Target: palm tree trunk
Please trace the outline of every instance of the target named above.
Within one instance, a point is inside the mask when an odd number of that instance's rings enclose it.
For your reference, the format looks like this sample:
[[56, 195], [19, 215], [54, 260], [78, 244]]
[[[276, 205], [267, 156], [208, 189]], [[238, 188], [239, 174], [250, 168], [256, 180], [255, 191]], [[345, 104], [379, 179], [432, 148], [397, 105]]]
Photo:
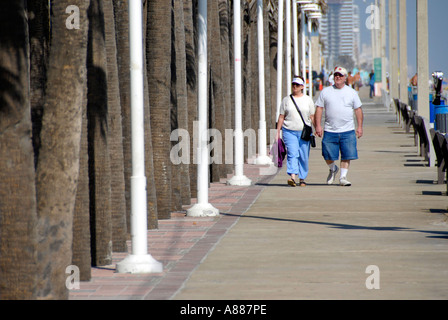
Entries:
[[45, 88], [47, 72], [50, 37], [49, 18], [49, 7], [48, 0], [37, 0], [27, 2], [28, 17], [34, 17], [29, 20], [30, 54], [30, 98], [33, 128], [33, 142], [35, 163], [37, 159], [40, 146], [40, 132], [42, 123], [43, 107], [45, 95]]
[[[248, 12], [250, 24], [249, 25], [249, 33], [250, 41], [251, 45], [249, 46], [250, 64], [251, 62], [250, 71], [250, 77], [251, 81], [250, 86], [248, 89], [252, 94], [251, 105], [251, 125], [249, 128], [255, 132], [255, 137], [258, 137], [259, 121], [260, 118], [259, 113], [259, 88], [258, 86], [260, 78], [258, 72], [258, 52], [257, 47], [258, 43], [257, 38], [257, 3], [258, 2], [254, 1]], [[249, 155], [255, 156], [257, 152], [257, 141], [249, 141]]]
[[[187, 78], [186, 67], [186, 43], [184, 21], [184, 5], [182, 0], [174, 0], [174, 23], [175, 45], [175, 59], [176, 69], [175, 67], [176, 84], [175, 82], [177, 97], [177, 114], [178, 128], [188, 130], [188, 122], [189, 118], [188, 113]], [[190, 181], [189, 164], [180, 163], [181, 198], [183, 204], [190, 204], [191, 200]]]
[[[223, 98], [225, 106], [225, 129], [232, 129], [232, 95], [231, 76], [232, 78], [231, 67], [230, 52], [231, 48], [230, 21], [229, 5], [227, 0], [220, 0], [218, 1], [220, 33], [221, 44], [220, 45], [222, 57], [222, 84], [224, 89], [223, 92]], [[233, 165], [230, 163], [226, 163], [224, 173], [231, 173], [233, 169]], [[224, 138], [226, 132], [222, 132]], [[225, 143], [229, 143], [229, 141], [225, 141]], [[224, 157], [226, 159], [225, 154]]]
[[[170, 96], [171, 106], [170, 114], [171, 132], [170, 138], [177, 133], [179, 128], [178, 117], [179, 102], [177, 91], [177, 65], [176, 56], [177, 54], [176, 49], [177, 35], [175, 31], [175, 0], [171, 0], [172, 9], [171, 10], [171, 68], [170, 66], [171, 74]], [[174, 164], [171, 160], [171, 176], [172, 206], [171, 211], [182, 211], [181, 180], [181, 170], [180, 164]], [[178, 136], [170, 143], [170, 150], [177, 144]]]
[[171, 3], [164, 0], [156, 0], [148, 2], [146, 49], [149, 101], [151, 116], [152, 144], [154, 150], [155, 186], [156, 186], [158, 215], [159, 219], [169, 219], [171, 216], [172, 205], [170, 148], [166, 148], [171, 144], [170, 139], [171, 127], [170, 116], [171, 56]]
[[33, 149], [30, 136], [31, 126], [29, 91], [29, 54], [27, 18], [25, 0], [13, 0], [3, 3], [0, 13], [0, 181], [1, 185], [0, 192], [0, 300], [15, 299], [34, 299], [37, 280], [36, 268], [37, 264], [36, 248], [37, 240], [36, 225], [37, 221]]
[[[252, 127], [252, 100], [253, 98], [251, 89], [253, 80], [252, 77], [252, 60], [251, 49], [254, 44], [252, 40], [251, 32], [250, 7], [248, 2], [244, 2], [242, 6], [242, 54], [242, 96], [244, 108], [242, 113], [243, 121], [243, 132]], [[248, 139], [244, 139], [244, 159], [246, 159], [248, 155], [247, 151], [248, 151], [250, 147]]]
[[[221, 38], [218, 0], [212, 0], [208, 2], [208, 25], [209, 43], [208, 47], [211, 67], [210, 74], [210, 86], [213, 87], [209, 90], [213, 94], [209, 98], [211, 106], [210, 111], [210, 127], [217, 130], [223, 138], [225, 131], [225, 110], [226, 108], [224, 96], [224, 91], [222, 78], [223, 70], [223, 62], [221, 52]], [[212, 163], [211, 168], [211, 182], [219, 182], [221, 177], [225, 177], [226, 173], [223, 163], [223, 155], [222, 151], [224, 150], [222, 141], [215, 140], [211, 142], [214, 147], [212, 151], [212, 156], [215, 157], [217, 162]]]
[[263, 6], [263, 34], [265, 65], [264, 63], [265, 75], [264, 73], [265, 81], [265, 102], [266, 100], [265, 114], [266, 126], [267, 130], [266, 135], [267, 143], [270, 144], [270, 137], [269, 130], [275, 128], [270, 120], [271, 118], [272, 108], [270, 103], [271, 99], [271, 93], [270, 89], [271, 83], [271, 68], [270, 47], [270, 43], [269, 41], [270, 37], [269, 22], [269, 18], [267, 4], [268, 1], [264, 1]]
[[87, 114], [87, 85], [84, 89], [82, 108], [82, 127], [80, 147], [80, 154], [79, 173], [73, 222], [73, 242], [72, 249], [73, 253], [72, 260], [72, 264], [78, 266], [80, 273], [80, 281], [89, 281], [91, 278], [91, 247], [90, 224], [90, 202], [89, 193], [88, 150]]
[[88, 70], [88, 102], [87, 106], [88, 128], [89, 156], [90, 213], [91, 219], [92, 264], [96, 266], [106, 265], [112, 263], [112, 234], [111, 211], [111, 187], [109, 145], [109, 115], [106, 54], [104, 20], [102, 0], [92, 0], [88, 11], [89, 21], [89, 34], [87, 64]]
[[65, 269], [72, 261], [72, 228], [77, 182], [79, 171], [79, 159], [82, 117], [82, 108], [84, 88], [86, 84], [86, 66], [87, 19], [80, 19], [80, 29], [75, 31], [66, 28], [64, 16], [67, 7], [74, 4], [78, 6], [81, 12], [86, 12], [89, 1], [60, 0], [52, 3], [52, 41], [50, 51], [50, 61], [48, 73], [48, 81], [41, 136], [42, 145], [39, 153], [36, 183], [39, 224], [39, 249], [38, 253], [39, 261], [39, 268], [35, 271], [42, 277], [38, 287], [38, 296], [43, 299], [64, 299], [68, 297], [68, 292], [65, 284], [66, 278]]
[[196, 31], [197, 25], [195, 20], [197, 7], [197, 0], [184, 0], [184, 13], [185, 35], [186, 69], [187, 77], [187, 90], [188, 116], [189, 114], [188, 123], [188, 130], [190, 137], [190, 164], [189, 168], [190, 176], [190, 184], [191, 198], [197, 198], [197, 161], [194, 156], [197, 146], [194, 137], [194, 121], [198, 121], [197, 110], [197, 71], [196, 50], [197, 46]]
[[[129, 31], [128, 8], [128, 0], [113, 0], [115, 23], [115, 28], [117, 47], [117, 56], [118, 76], [120, 91], [120, 96], [122, 123], [122, 129], [123, 135], [122, 139], [123, 153], [125, 191], [126, 207], [126, 220], [130, 222], [130, 214], [131, 210], [130, 205], [130, 180], [132, 172], [131, 157], [131, 135], [130, 104], [130, 74], [129, 69], [130, 63], [129, 50]], [[127, 224], [127, 232], [130, 233], [130, 224]]]
[[[147, 208], [148, 230], [154, 229], [158, 229], [158, 221], [157, 198], [155, 183], [155, 177], [153, 155], [152, 139], [151, 118], [149, 102], [149, 94], [147, 72], [146, 68], [143, 69], [144, 75], [144, 97], [145, 133], [145, 161], [147, 185]], [[143, 33], [144, 41], [144, 48], [146, 47], [147, 5], [149, 1], [145, 1], [143, 5], [143, 17], [144, 35]], [[146, 62], [146, 49], [143, 53], [145, 64]]]
[[123, 155], [121, 107], [119, 89], [117, 61], [117, 52], [115, 36], [115, 26], [112, 0], [104, 0], [103, 5], [105, 25], [105, 37], [107, 60], [108, 101], [110, 120], [110, 140], [109, 138], [111, 177], [111, 208], [112, 230], [113, 251], [120, 252], [127, 252], [127, 245], [126, 208]]

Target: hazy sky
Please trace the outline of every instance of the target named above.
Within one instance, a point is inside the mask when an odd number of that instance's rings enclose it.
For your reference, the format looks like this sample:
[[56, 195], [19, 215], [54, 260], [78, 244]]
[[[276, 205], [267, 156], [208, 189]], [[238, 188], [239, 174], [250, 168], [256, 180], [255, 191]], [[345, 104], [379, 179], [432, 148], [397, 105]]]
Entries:
[[[434, 71], [442, 71], [445, 77], [448, 77], [448, 0], [428, 0], [429, 34], [429, 68], [430, 74]], [[416, 43], [416, 0], [407, 0], [407, 28], [408, 74], [410, 77], [415, 73], [417, 68], [416, 63], [416, 54], [417, 50]], [[370, 33], [365, 24], [366, 20], [370, 14], [366, 14], [366, 8], [374, 2], [374, 0], [353, 0], [359, 6], [360, 10], [361, 38], [362, 43], [371, 44]], [[387, 47], [387, 55], [390, 50]], [[389, 1], [387, 1], [387, 10], [388, 6]]]

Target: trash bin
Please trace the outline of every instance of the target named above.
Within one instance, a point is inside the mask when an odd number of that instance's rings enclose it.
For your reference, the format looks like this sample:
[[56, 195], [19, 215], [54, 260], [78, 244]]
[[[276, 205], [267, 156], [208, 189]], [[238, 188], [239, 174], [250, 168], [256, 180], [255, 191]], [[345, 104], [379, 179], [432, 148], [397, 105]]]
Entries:
[[412, 98], [411, 109], [412, 110], [416, 111], [417, 109], [418, 89], [418, 87], [414, 86], [413, 87], [412, 85], [410, 94]]
[[429, 104], [430, 110], [430, 123], [434, 123], [435, 121], [435, 107], [436, 107], [432, 102], [431, 100]]
[[441, 133], [448, 133], [448, 105], [435, 105], [434, 108], [435, 118], [434, 129], [440, 132]]

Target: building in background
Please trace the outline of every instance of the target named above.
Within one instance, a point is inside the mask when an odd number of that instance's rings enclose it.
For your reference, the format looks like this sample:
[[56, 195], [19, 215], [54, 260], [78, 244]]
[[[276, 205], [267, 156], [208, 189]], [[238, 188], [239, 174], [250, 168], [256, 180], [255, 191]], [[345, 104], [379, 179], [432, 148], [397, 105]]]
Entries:
[[360, 48], [360, 16], [358, 6], [354, 4], [354, 0], [327, 0], [328, 10], [320, 21], [319, 30], [323, 44], [323, 56], [326, 63], [326, 69], [331, 70], [337, 64], [343, 64], [349, 69], [354, 68], [359, 62]]

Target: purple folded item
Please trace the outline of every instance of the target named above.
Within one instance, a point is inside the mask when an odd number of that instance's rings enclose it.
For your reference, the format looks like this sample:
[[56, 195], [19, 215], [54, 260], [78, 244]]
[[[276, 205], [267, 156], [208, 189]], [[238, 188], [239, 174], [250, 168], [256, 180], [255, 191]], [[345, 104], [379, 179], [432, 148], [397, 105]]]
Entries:
[[274, 143], [271, 150], [271, 154], [273, 155], [273, 161], [276, 166], [280, 168], [283, 166], [283, 162], [285, 158], [286, 154], [286, 148], [284, 143], [282, 139], [281, 138], [274, 142]]
[[283, 164], [283, 160], [285, 159], [286, 153], [286, 148], [283, 140], [282, 139], [278, 139], [278, 155], [279, 153], [278, 162], [278, 167], [281, 168]]

